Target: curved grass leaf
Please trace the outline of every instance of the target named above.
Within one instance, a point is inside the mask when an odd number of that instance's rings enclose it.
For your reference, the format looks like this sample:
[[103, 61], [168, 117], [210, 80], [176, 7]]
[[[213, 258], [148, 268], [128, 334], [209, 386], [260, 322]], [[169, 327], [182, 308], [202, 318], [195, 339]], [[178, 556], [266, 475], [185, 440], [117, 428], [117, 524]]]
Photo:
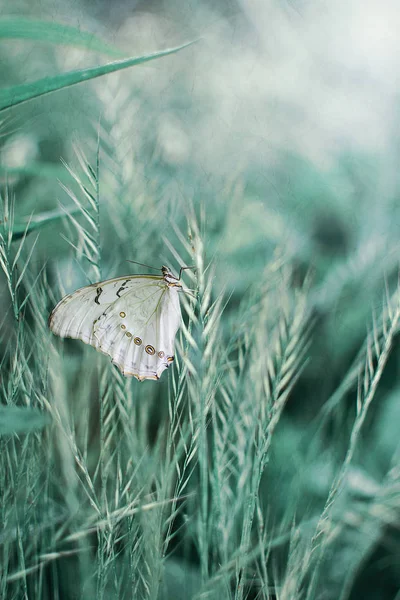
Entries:
[[55, 163], [45, 162], [34, 162], [32, 163], [14, 167], [9, 167], [6, 165], [0, 165], [0, 174], [9, 175], [20, 175], [42, 177], [48, 179], [54, 179], [58, 180], [67, 178], [68, 175], [63, 166]]
[[0, 39], [22, 39], [50, 43], [60, 45], [68, 45], [82, 47], [92, 51], [95, 51], [117, 57], [121, 57], [122, 53], [117, 49], [107, 44], [90, 32], [82, 31], [74, 27], [49, 21], [44, 21], [19, 18], [6, 18], [0, 20]]
[[68, 210], [63, 209], [44, 212], [29, 219], [14, 222], [14, 225], [12, 229], [12, 240], [15, 241], [36, 230], [40, 229], [44, 226], [52, 223], [57, 220], [66, 217], [64, 216], [75, 214], [81, 211], [79, 207], [73, 207]]
[[85, 81], [140, 64], [171, 54], [175, 53], [195, 42], [190, 42], [177, 47], [161, 51], [138, 57], [133, 57], [95, 67], [80, 70], [76, 70], [66, 73], [41, 79], [31, 83], [17, 85], [0, 90], [0, 111], [7, 109], [32, 99], [76, 84]]
[[44, 413], [38, 409], [28, 407], [6, 406], [2, 406], [0, 409], [0, 436], [8, 435], [18, 433], [27, 433], [43, 427], [50, 422], [48, 414]]

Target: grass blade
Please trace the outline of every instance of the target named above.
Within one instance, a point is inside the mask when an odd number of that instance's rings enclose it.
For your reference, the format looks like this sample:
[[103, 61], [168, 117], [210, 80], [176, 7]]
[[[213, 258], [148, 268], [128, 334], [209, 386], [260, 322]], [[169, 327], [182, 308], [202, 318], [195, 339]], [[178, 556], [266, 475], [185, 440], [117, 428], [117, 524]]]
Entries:
[[138, 57], [133, 57], [107, 64], [85, 69], [71, 71], [67, 73], [41, 79], [31, 83], [16, 85], [11, 87], [5, 88], [0, 91], [0, 112], [22, 103], [41, 96], [76, 84], [143, 63], [175, 53], [190, 45], [195, 42], [190, 42], [180, 46]]
[[43, 42], [60, 45], [69, 45], [82, 47], [92, 51], [96, 51], [116, 57], [122, 57], [121, 51], [106, 43], [90, 32], [83, 31], [74, 27], [50, 21], [45, 21], [21, 18], [5, 18], [0, 20], [0, 39], [19, 39]]
[[49, 416], [41, 411], [34, 408], [11, 406], [0, 407], [0, 436], [8, 435], [18, 433], [28, 433], [28, 432], [43, 428], [49, 421]]
[[58, 209], [41, 213], [31, 218], [30, 222], [26, 220], [22, 220], [14, 223], [12, 230], [12, 242], [22, 238], [32, 232], [65, 217], [69, 214], [72, 215], [80, 212], [80, 208], [74, 207], [68, 210], [62, 210]]

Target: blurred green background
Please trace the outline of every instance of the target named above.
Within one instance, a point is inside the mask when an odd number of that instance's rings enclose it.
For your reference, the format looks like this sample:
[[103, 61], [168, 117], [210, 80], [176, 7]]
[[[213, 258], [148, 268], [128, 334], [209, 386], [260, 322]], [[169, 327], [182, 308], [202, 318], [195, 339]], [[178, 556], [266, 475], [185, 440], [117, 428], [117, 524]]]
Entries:
[[[396, 322], [390, 351], [347, 469], [345, 491], [335, 505], [335, 523], [319, 565], [319, 583], [290, 587], [287, 574], [303, 570], [308, 583], [313, 574], [296, 553], [295, 542], [283, 531], [311, 531], [322, 512], [336, 474], [345, 463], [355, 420], [360, 413], [357, 403], [357, 373], [374, 345], [372, 338], [390, 339], [378, 320], [397, 284], [400, 216], [399, 143], [399, 12], [397, 3], [354, 0], [329, 3], [275, 0], [163, 1], [0, 1], [1, 88], [5, 88], [172, 47], [200, 38], [196, 43], [172, 55], [57, 91], [3, 111], [0, 124], [0, 168], [3, 221], [5, 196], [14, 207], [14, 231], [48, 212], [75, 209], [71, 193], [87, 208], [87, 200], [68, 169], [87, 182], [82, 164], [99, 165], [99, 268], [103, 279], [142, 270], [126, 263], [126, 259], [179, 270], [180, 260], [192, 263], [181, 239], [191, 244], [188, 222], [196, 214], [212, 287], [212, 301], [224, 292], [227, 304], [218, 324], [223, 348], [237, 327], [245, 339], [252, 304], [258, 307], [271, 286], [276, 292], [269, 319], [279, 307], [280, 273], [270, 266], [281, 262], [289, 271], [288, 295], [307, 283], [307, 317], [312, 325], [306, 360], [279, 419], [260, 486], [259, 507], [269, 525], [270, 554], [265, 560], [270, 578], [250, 574], [242, 593], [249, 598], [400, 599], [400, 570], [398, 445], [400, 416]], [[3, 456], [24, 454], [33, 435], [38, 471], [27, 498], [22, 498], [20, 475], [10, 478], [11, 460], [5, 461], [2, 480], [1, 587], [4, 598], [87, 598], [92, 597], [213, 598], [213, 578], [206, 582], [190, 522], [197, 509], [189, 506], [177, 518], [162, 575], [146, 574], [162, 581], [160, 588], [96, 585], [99, 539], [93, 541], [94, 550], [58, 548], [60, 522], [74, 523], [78, 507], [64, 501], [62, 479], [57, 483], [57, 465], [64, 463], [63, 450], [54, 448], [50, 432], [43, 451], [41, 433], [30, 433], [13, 412], [2, 436]], [[60, 385], [44, 386], [47, 357], [27, 352], [20, 373], [17, 367], [24, 327], [14, 319], [6, 275], [0, 284], [2, 404], [47, 408], [37, 400], [41, 392], [51, 406], [57, 394], [66, 399], [69, 423], [90, 469], [90, 448], [96, 448], [100, 433], [97, 425], [100, 382], [109, 359], [75, 341], [53, 342], [59, 354]], [[19, 296], [27, 295], [37, 277], [47, 279], [24, 308], [27, 336], [41, 336], [45, 348], [45, 325], [37, 325], [64, 294], [98, 279], [96, 269], [82, 258], [82, 231], [65, 216], [29, 232], [16, 266], [20, 270], [33, 247]], [[139, 435], [142, 453], [154, 443], [160, 423], [167, 422], [171, 383], [165, 374], [160, 384], [128, 382], [137, 421], [130, 424], [133, 437]], [[39, 473], [43, 455], [52, 461], [52, 492]], [[50, 23], [75, 28], [70, 42], [51, 32]], [[26, 551], [25, 538], [37, 526], [41, 542]], [[222, 562], [211, 544], [208, 549], [211, 575]], [[224, 597], [239, 598], [237, 589], [228, 576]], [[30, 574], [28, 570], [52, 552], [59, 554], [39, 569]], [[369, 359], [371, 380], [379, 365], [379, 351]], [[31, 503], [37, 508], [33, 521], [24, 518]], [[247, 390], [258, 387], [247, 373]], [[20, 241], [15, 240], [10, 251], [14, 257]], [[87, 424], [80, 423], [82, 403]], [[84, 229], [85, 217], [74, 215]], [[43, 523], [51, 520], [51, 534]]]

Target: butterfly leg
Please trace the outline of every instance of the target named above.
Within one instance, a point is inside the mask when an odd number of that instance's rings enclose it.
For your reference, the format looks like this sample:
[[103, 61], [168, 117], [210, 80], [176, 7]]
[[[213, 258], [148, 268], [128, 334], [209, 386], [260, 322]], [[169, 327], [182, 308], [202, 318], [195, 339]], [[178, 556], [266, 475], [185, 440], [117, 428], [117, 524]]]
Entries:
[[181, 267], [179, 273], [178, 281], [182, 280], [181, 279], [181, 277], [182, 271], [187, 270], [193, 269], [192, 270], [196, 271], [198, 269], [194, 266], [187, 266], [185, 267]]

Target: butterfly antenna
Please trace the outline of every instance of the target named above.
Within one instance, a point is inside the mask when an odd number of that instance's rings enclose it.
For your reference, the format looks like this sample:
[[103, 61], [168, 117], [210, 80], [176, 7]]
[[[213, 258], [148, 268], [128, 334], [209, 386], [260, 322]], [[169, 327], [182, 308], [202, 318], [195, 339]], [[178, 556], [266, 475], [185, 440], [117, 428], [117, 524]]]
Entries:
[[159, 271], [161, 271], [161, 269], [159, 268], [153, 267], [146, 264], [145, 264], [135, 261], [127, 259], [126, 260], [126, 261], [131, 263], [135, 264], [148, 268]]

